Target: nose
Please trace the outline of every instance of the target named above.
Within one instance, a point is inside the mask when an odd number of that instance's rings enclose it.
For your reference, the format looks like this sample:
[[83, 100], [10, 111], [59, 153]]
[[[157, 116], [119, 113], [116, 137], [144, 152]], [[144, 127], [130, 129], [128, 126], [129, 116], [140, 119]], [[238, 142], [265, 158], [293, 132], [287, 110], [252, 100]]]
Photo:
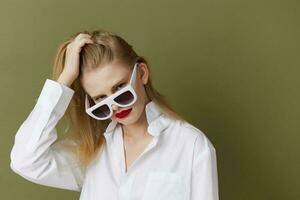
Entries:
[[112, 104], [112, 109], [114, 110], [118, 110], [118, 106], [114, 104]]

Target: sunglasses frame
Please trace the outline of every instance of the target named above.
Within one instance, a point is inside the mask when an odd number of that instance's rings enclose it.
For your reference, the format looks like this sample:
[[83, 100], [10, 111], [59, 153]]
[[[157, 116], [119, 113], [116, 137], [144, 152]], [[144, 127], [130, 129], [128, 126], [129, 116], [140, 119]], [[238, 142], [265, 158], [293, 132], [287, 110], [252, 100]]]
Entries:
[[[132, 72], [129, 84], [128, 84], [124, 87], [118, 91], [101, 101], [90, 107], [90, 104], [87, 93], [86, 95], [85, 93], [85, 105], [86, 113], [92, 117], [98, 120], [105, 120], [111, 117], [113, 113], [112, 106], [112, 104], [115, 104], [120, 107], [126, 107], [130, 106], [136, 102], [137, 98], [137, 97], [136, 93], [134, 89], [136, 81], [138, 62], [136, 62], [133, 68], [133, 72]], [[125, 105], [120, 104], [114, 100], [115, 98], [124, 93], [126, 92], [129, 91], [132, 93], [133, 97], [133, 99], [129, 104]], [[102, 117], [98, 117], [92, 113], [93, 111], [103, 105], [107, 105], [108, 106], [110, 110], [110, 114], [108, 116], [101, 118]]]

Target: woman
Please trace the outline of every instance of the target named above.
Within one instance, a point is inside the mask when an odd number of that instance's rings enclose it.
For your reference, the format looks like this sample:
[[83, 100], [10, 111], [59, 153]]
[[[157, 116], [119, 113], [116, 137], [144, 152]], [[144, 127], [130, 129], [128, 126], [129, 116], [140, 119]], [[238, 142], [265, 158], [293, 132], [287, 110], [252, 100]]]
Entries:
[[[117, 199], [126, 200], [218, 200], [218, 187], [216, 153], [214, 147], [205, 134], [178, 115], [170, 106], [164, 96], [155, 90], [152, 84], [150, 76], [150, 67], [145, 58], [138, 56], [129, 44], [123, 39], [114, 33], [102, 30], [90, 32], [86, 31], [76, 34], [59, 48], [55, 61], [53, 72], [53, 80], [47, 79], [37, 100], [36, 105], [16, 133], [14, 146], [11, 151], [11, 170], [28, 180], [38, 184], [77, 191], [81, 191], [80, 200], [113, 200]], [[67, 117], [70, 127], [68, 136], [61, 140], [57, 140], [57, 132], [55, 126], [63, 116]]]

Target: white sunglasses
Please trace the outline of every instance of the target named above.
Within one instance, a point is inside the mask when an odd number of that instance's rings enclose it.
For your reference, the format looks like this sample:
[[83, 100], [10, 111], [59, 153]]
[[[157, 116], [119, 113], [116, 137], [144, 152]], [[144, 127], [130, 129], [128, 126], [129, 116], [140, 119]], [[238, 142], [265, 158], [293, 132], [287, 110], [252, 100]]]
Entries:
[[86, 93], [85, 98], [85, 103], [86, 113], [92, 117], [98, 120], [105, 120], [111, 117], [113, 113], [112, 106], [112, 104], [115, 104], [120, 107], [125, 107], [130, 106], [136, 102], [137, 98], [136, 92], [135, 92], [134, 88], [136, 81], [137, 68], [139, 63], [135, 63], [129, 84], [127, 85], [123, 88], [108, 97], [101, 101], [90, 107], [90, 102]]

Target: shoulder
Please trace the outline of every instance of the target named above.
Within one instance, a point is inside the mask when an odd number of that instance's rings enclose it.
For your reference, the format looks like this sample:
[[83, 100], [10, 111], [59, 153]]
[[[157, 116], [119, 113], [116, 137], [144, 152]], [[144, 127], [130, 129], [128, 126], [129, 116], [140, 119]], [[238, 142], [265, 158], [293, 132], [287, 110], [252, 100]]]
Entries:
[[172, 135], [183, 141], [188, 145], [191, 147], [194, 147], [194, 150], [200, 152], [200, 151], [215, 150], [214, 146], [208, 137], [203, 131], [192, 124], [186, 121], [184, 121], [169, 119], [170, 121], [170, 127], [169, 127], [172, 132]]

